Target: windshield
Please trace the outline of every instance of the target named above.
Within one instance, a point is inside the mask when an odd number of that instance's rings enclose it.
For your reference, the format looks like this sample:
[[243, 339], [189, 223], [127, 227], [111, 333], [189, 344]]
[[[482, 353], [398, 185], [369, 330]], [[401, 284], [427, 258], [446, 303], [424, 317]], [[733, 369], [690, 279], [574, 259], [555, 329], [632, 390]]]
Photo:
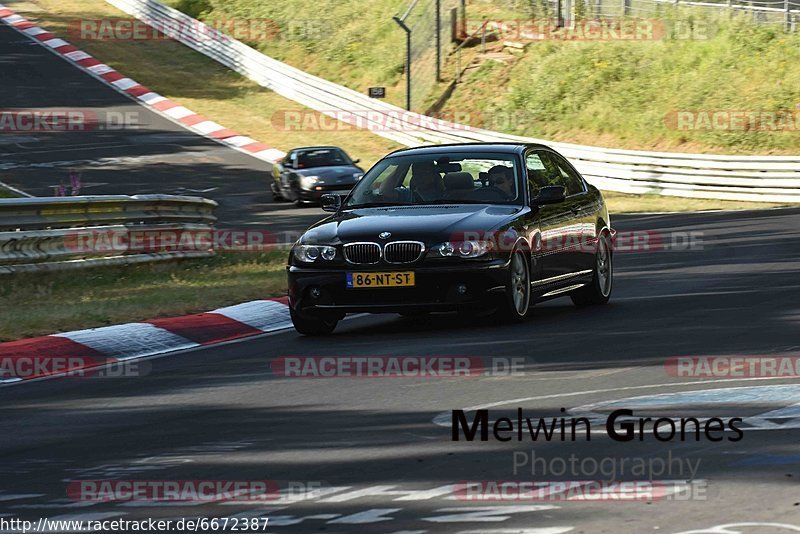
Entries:
[[297, 155], [297, 168], [310, 168], [330, 166], [347, 165], [352, 164], [350, 159], [345, 153], [338, 149], [332, 148], [325, 148], [299, 152]]
[[348, 208], [381, 205], [405, 205], [467, 203], [519, 204], [522, 198], [517, 160], [515, 154], [495, 153], [440, 153], [436, 154], [397, 156], [384, 159], [374, 166], [357, 185], [344, 207]]

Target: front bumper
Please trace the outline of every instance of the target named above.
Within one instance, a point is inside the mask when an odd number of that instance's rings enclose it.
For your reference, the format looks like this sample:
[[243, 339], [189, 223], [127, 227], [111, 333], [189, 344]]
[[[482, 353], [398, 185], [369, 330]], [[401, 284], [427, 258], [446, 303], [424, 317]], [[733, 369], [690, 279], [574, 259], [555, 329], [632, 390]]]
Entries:
[[[371, 266], [367, 268], [355, 265], [333, 269], [322, 269], [291, 266], [287, 267], [289, 286], [289, 303], [292, 308], [303, 313], [327, 313], [333, 315], [362, 312], [375, 313], [393, 313], [423, 311], [450, 311], [484, 305], [491, 294], [504, 291], [507, 278], [508, 264], [505, 260], [497, 260], [466, 262], [458, 265], [409, 267], [396, 265]], [[352, 289], [346, 288], [346, 272], [378, 272], [397, 271], [415, 271], [415, 287]], [[466, 286], [466, 292], [459, 292], [459, 286]]]

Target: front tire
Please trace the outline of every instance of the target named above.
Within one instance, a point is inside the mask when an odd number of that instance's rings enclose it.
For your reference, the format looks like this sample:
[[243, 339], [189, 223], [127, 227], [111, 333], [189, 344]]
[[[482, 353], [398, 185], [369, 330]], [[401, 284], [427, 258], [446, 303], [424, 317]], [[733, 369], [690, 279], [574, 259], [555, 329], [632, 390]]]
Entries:
[[274, 202], [281, 202], [285, 200], [283, 196], [280, 194], [278, 189], [277, 188], [273, 182], [270, 189], [271, 189], [272, 198]]
[[588, 285], [574, 292], [571, 296], [573, 303], [577, 306], [602, 305], [606, 304], [609, 300], [613, 286], [613, 256], [608, 235], [604, 233], [599, 237], [598, 241], [592, 280]]
[[290, 307], [290, 316], [295, 329], [300, 334], [308, 336], [321, 336], [330, 335], [334, 330], [338, 323], [338, 319], [328, 319], [300, 314]]
[[497, 312], [500, 318], [516, 322], [520, 322], [524, 320], [530, 307], [531, 301], [531, 292], [530, 271], [528, 262], [523, 253], [519, 251], [515, 251], [512, 255], [510, 261], [505, 293], [499, 304]]

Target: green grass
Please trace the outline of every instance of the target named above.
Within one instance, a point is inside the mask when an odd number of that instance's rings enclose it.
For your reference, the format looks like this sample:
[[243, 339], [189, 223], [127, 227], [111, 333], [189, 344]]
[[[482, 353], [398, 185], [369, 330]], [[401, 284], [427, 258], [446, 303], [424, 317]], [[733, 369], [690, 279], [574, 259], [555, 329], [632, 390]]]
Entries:
[[0, 198], [16, 198], [17, 196], [10, 191], [0, 187]]
[[[767, 111], [796, 110], [800, 96], [800, 32], [788, 35], [778, 26], [757, 26], [745, 18], [730, 20], [725, 12], [702, 12], [665, 6], [659, 14], [663, 27], [656, 26], [657, 40], [566, 41], [555, 39], [529, 44], [521, 58], [508, 64], [489, 63], [472, 72], [447, 106], [445, 111], [473, 113], [483, 122], [511, 133], [564, 141], [626, 148], [729, 153], [796, 153], [800, 146], [800, 125], [795, 132], [741, 132], [678, 131], [667, 118], [676, 111]], [[372, 85], [389, 85], [389, 101], [403, 104], [403, 36], [390, 17], [406, 8], [408, 0], [375, 0], [367, 3], [353, 0], [320, 0], [311, 4], [304, 0], [167, 0], [171, 5], [209, 22], [230, 19], [271, 19], [281, 31], [279, 36], [249, 43], [267, 54], [312, 73], [362, 91]], [[534, 13], [527, 3], [474, 0], [467, 4], [471, 29], [482, 19], [525, 19]], [[694, 32], [690, 39], [682, 29], [691, 25]]]
[[[318, 0], [314, 2], [303, 0], [256, 1], [251, 0], [166, 0], [168, 4], [211, 24], [215, 21], [269, 19], [280, 32], [274, 36], [266, 33], [242, 40], [270, 56], [327, 79], [364, 91], [371, 86], [398, 86], [403, 72], [405, 34], [391, 18], [407, 7], [409, 0], [375, 0], [367, 1]], [[404, 96], [403, 90], [395, 90], [387, 94], [388, 101], [402, 106]]]
[[489, 62], [472, 71], [448, 103], [446, 111], [480, 110], [481, 126], [499, 127], [511, 133], [568, 142], [633, 149], [746, 154], [756, 153], [797, 154], [800, 149], [800, 124], [792, 131], [736, 131], [680, 130], [675, 127], [674, 114], [679, 111], [800, 111], [800, 33], [785, 33], [780, 28], [755, 25], [745, 20], [704, 21], [704, 38], [694, 40], [668, 38], [651, 41], [546, 41], [529, 44], [521, 60], [509, 63]]
[[619, 213], [664, 212], [683, 212], [713, 210], [751, 210], [788, 206], [791, 204], [782, 204], [758, 202], [734, 201], [724, 201], [704, 199], [684, 198], [672, 197], [655, 194], [636, 195], [605, 191], [603, 192], [609, 211], [613, 215]]
[[285, 295], [287, 286], [285, 268], [287, 252], [271, 251], [260, 253], [223, 253], [211, 258], [118, 267], [101, 267], [77, 271], [4, 275], [0, 279], [0, 342], [65, 331], [202, 312], [247, 301]]

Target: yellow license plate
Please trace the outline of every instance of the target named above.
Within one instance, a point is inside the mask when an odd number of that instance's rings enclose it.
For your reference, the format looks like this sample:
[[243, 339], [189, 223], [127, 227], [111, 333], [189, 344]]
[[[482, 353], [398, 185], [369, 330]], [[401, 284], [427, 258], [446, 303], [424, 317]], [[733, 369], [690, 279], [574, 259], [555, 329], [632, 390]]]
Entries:
[[346, 273], [347, 288], [381, 288], [404, 287], [410, 287], [415, 285], [415, 279], [414, 272], [371, 272], [369, 273]]

